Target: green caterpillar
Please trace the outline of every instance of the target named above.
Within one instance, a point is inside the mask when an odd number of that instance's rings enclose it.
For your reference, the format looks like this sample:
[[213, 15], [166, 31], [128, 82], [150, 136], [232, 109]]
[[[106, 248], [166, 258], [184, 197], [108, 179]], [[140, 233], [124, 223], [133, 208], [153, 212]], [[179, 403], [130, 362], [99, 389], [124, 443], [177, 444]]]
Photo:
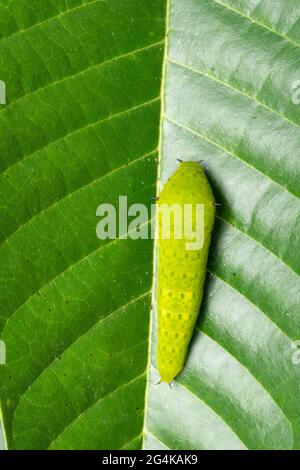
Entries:
[[[159, 197], [158, 204], [158, 279], [157, 288], [158, 330], [157, 361], [161, 380], [170, 383], [175, 376], [181, 371], [184, 365], [189, 344], [202, 301], [208, 253], [215, 216], [215, 203], [212, 191], [203, 169], [199, 163], [191, 162], [181, 162], [177, 170], [165, 185]], [[204, 211], [202, 222], [203, 245], [198, 248], [190, 249], [188, 244], [194, 241], [186, 237], [184, 231], [182, 238], [177, 240], [178, 224], [175, 225], [175, 218], [170, 218], [170, 239], [164, 239], [163, 228], [164, 222], [162, 207], [170, 207], [175, 204], [180, 205], [182, 212], [185, 204], [189, 204], [192, 210], [189, 216], [193, 229], [195, 229], [196, 205], [200, 205]]]

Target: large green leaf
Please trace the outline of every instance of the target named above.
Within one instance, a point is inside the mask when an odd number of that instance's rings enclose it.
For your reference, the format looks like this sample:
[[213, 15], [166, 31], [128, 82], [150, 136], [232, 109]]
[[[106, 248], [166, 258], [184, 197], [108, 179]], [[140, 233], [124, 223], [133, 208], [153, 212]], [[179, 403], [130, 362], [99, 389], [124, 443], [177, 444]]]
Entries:
[[1, 404], [8, 446], [17, 449], [57, 447], [110, 448], [141, 445], [141, 431], [143, 426], [153, 252], [151, 240], [122, 239], [103, 241], [96, 238], [96, 207], [103, 202], [117, 204], [119, 195], [128, 195], [128, 204], [138, 201], [149, 206], [156, 186], [161, 74], [164, 33], [164, 1], [156, 0], [143, 4], [140, 0], [80, 1], [17, 0], [13, 2], [0, 1], [5, 33], [0, 40], [0, 77], [7, 83], [8, 103], [0, 112], [1, 196], [1, 244], [0, 250], [1, 290], [0, 313], [1, 338], [7, 346], [7, 366], [1, 366]]
[[[300, 448], [300, 366], [293, 359], [293, 341], [300, 338], [300, 320], [299, 179], [300, 109], [292, 100], [293, 85], [300, 77], [299, 53], [300, 43], [300, 0], [169, 0], [167, 5], [163, 0], [58, 0], [0, 0], [0, 78], [7, 83], [8, 103], [0, 112], [1, 214], [0, 278], [1, 282], [0, 326], [7, 349], [7, 365], [0, 367], [2, 414], [9, 448], [80, 448], [261, 449]], [[103, 202], [117, 203], [119, 195], [127, 194], [130, 202], [144, 202], [148, 207], [155, 192], [159, 130], [161, 152], [160, 183], [164, 183], [176, 166], [176, 158], [205, 161], [219, 206], [211, 253], [205, 298], [185, 369], [171, 388], [163, 384], [156, 386], [159, 377], [155, 366], [156, 322], [155, 307], [149, 329], [153, 247], [152, 241], [124, 239], [101, 242], [95, 235], [97, 205]], [[164, 50], [163, 78], [160, 82]]]

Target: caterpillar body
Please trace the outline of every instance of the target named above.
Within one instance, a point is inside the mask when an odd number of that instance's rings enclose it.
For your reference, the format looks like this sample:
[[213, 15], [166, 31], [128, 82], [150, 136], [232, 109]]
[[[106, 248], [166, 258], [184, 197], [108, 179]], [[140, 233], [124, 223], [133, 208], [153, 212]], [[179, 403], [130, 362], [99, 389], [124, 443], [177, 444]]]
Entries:
[[[168, 181], [160, 194], [158, 202], [158, 272], [157, 295], [158, 329], [157, 360], [161, 381], [169, 383], [177, 376], [184, 366], [189, 344], [202, 301], [208, 253], [215, 216], [215, 205], [213, 193], [203, 169], [199, 163], [191, 162], [181, 162], [177, 170]], [[195, 213], [194, 208], [199, 204], [203, 209], [203, 242], [202, 247], [194, 249], [186, 248], [191, 240], [186, 238], [184, 232], [182, 238], [176, 239], [174, 220], [170, 220], [170, 237], [166, 240], [163, 235], [163, 212], [161, 208], [166, 205], [171, 207], [175, 204], [184, 210], [184, 205], [189, 204], [192, 209], [190, 216], [192, 226], [195, 227]]]

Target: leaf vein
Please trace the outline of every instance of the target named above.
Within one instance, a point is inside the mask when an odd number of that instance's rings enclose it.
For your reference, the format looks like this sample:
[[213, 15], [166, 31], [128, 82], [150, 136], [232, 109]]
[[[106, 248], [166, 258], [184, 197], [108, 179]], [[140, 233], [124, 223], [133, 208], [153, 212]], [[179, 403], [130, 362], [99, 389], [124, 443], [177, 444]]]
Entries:
[[160, 98], [159, 96], [139, 104], [132, 107], [111, 115], [107, 116], [106, 117], [91, 123], [79, 128], [74, 131], [70, 132], [63, 136], [55, 140], [50, 142], [46, 145], [37, 149], [33, 152], [25, 156], [13, 164], [9, 166], [4, 170], [0, 174], [0, 176], [13, 167], [23, 162], [27, 159], [31, 157], [38, 152], [43, 151], [55, 143], [66, 139], [88, 129], [94, 128], [98, 125], [119, 117], [120, 117], [132, 112], [157, 102], [158, 102]]
[[[230, 356], [248, 373], [249, 373], [252, 378], [265, 392], [272, 400], [276, 404], [278, 408], [282, 413], [289, 425], [291, 433], [291, 436], [293, 436], [292, 424], [290, 420], [285, 413], [283, 409], [272, 395], [270, 391], [266, 387], [254, 374], [237, 356], [230, 352], [228, 348], [225, 347], [223, 343], [221, 344], [216, 340], [214, 339], [212, 335], [208, 334], [208, 332], [202, 330], [196, 325], [196, 329], [202, 334], [206, 335], [207, 337], [221, 348]], [[226, 284], [221, 278], [216, 275], [215, 276], [217, 279]], [[231, 288], [233, 286], [227, 285]]]
[[219, 0], [213, 0], [214, 3], [218, 4], [226, 9], [231, 11], [253, 23], [268, 31], [286, 41], [298, 49], [300, 49], [300, 44], [299, 44], [273, 28], [272, 28], [261, 22], [250, 16], [243, 13], [239, 10]]
[[212, 74], [207, 71], [203, 71], [201, 70], [180, 62], [175, 59], [169, 58], [169, 62], [173, 64], [191, 71], [195, 73], [206, 77], [217, 83], [218, 83], [244, 96], [252, 101], [256, 102], [260, 106], [266, 108], [270, 112], [275, 114], [283, 120], [287, 121], [291, 125], [300, 129], [300, 125], [295, 121], [291, 120], [287, 115], [281, 113], [274, 108], [273, 108], [266, 103], [260, 100], [255, 96], [250, 95], [241, 89], [236, 87]]
[[226, 153], [231, 155], [249, 167], [253, 170], [259, 173], [266, 178], [267, 178], [274, 184], [280, 187], [281, 190], [284, 190], [289, 193], [292, 197], [297, 199], [299, 202], [300, 198], [296, 194], [292, 193], [289, 189], [273, 179], [272, 177], [264, 173], [244, 159], [231, 151], [222, 145], [218, 143], [199, 131], [177, 121], [173, 118], [165, 114], [165, 119], [166, 119], [175, 125], [205, 140], [215, 146], [219, 148]]
[[234, 291], [236, 292], [242, 297], [255, 307], [259, 312], [263, 314], [263, 316], [269, 320], [276, 328], [283, 335], [287, 338], [289, 342], [292, 342], [293, 340], [271, 317], [256, 304], [248, 297], [234, 286], [224, 279], [214, 271], [214, 272], [208, 269], [207, 268], [207, 272], [219, 279], [221, 281], [228, 286]]
[[91, 186], [108, 177], [110, 177], [114, 174], [126, 169], [132, 165], [149, 157], [156, 155], [156, 149], [151, 151], [125, 164], [120, 166], [105, 174], [97, 178], [93, 179], [88, 183], [67, 194], [67, 195], [57, 200], [53, 203], [36, 214], [31, 218], [22, 224], [12, 233], [0, 244], [0, 249], [6, 243], [7, 243], [10, 238], [15, 236], [22, 228], [28, 224], [31, 224], [39, 217], [63, 202], [64, 201], [72, 197], [79, 192]]
[[45, 24], [51, 21], [58, 19], [67, 14], [73, 11], [82, 9], [83, 8], [87, 8], [91, 5], [98, 3], [104, 0], [94, 0], [86, 4], [82, 4], [73, 8], [67, 8], [69, 9], [63, 11], [56, 15], [51, 16], [44, 20], [33, 24], [26, 28], [24, 28], [17, 30], [10, 34], [1, 37], [0, 42], [0, 43], [4, 40], [10, 38], [19, 34], [23, 34], [37, 27], [43, 26]]
[[46, 89], [53, 87], [58, 84], [62, 85], [61, 84], [67, 81], [70, 81], [90, 71], [90, 70], [99, 68], [103, 66], [109, 65], [111, 63], [117, 62], [122, 59], [130, 57], [141, 52], [145, 51], [163, 44], [165, 40], [161, 40], [143, 47], [139, 48], [111, 58], [102, 62], [88, 66], [87, 68], [83, 69], [76, 73], [71, 75], [66, 76], [61, 79], [50, 82], [46, 85], [42, 87], [36, 89], [24, 95], [15, 101], [12, 102], [1, 111], [1, 112], [4, 117], [7, 110], [16, 105], [23, 100], [27, 99], [34, 94], [39, 93]]

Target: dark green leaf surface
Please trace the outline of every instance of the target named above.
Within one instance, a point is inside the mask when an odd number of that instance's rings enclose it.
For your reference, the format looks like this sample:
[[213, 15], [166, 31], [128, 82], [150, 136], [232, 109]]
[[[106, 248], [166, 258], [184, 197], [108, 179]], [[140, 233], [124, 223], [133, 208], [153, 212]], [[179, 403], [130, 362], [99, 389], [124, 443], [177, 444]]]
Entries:
[[[0, 109], [0, 336], [7, 344], [7, 365], [0, 367], [0, 398], [8, 448], [26, 449], [283, 449], [300, 448], [300, 365], [293, 362], [294, 340], [300, 339], [300, 158], [300, 106], [292, 103], [293, 84], [300, 79], [300, 0], [169, 0], [165, 29], [165, 0], [0, 0], [0, 79], [7, 83], [8, 103]], [[164, 384], [157, 386], [155, 310], [149, 330], [153, 248], [151, 240], [118, 239], [103, 242], [96, 238], [96, 207], [103, 202], [118, 204], [118, 195], [128, 195], [128, 203], [143, 202], [149, 207], [155, 192], [159, 130], [161, 149], [160, 185], [164, 183], [177, 166], [176, 159], [203, 160], [219, 206], [211, 251], [205, 297], [185, 369], [171, 388]], [[164, 44], [166, 38], [163, 82], [161, 78]], [[149, 350], [152, 363], [147, 375]], [[160, 123], [160, 97], [163, 104]]]
[[138, 0], [90, 1], [71, 1], [0, 1], [1, 18], [0, 61], [0, 78], [6, 81], [8, 93], [6, 106], [0, 110], [1, 204], [0, 276], [1, 280], [0, 320], [1, 338], [7, 346], [7, 365], [1, 367], [1, 404], [8, 447], [21, 449], [70, 448], [103, 448], [140, 447], [143, 428], [153, 250], [151, 241], [123, 239], [100, 241], [96, 236], [96, 209], [102, 202], [118, 205], [119, 195], [128, 195], [128, 203], [141, 202], [149, 206], [155, 192], [159, 122], [161, 73], [164, 35], [164, 1], [156, 0], [143, 4]]
[[300, 133], [300, 108], [292, 102], [292, 84], [300, 77], [299, 40], [300, 2], [235, 0], [225, 2], [209, 0], [170, 0], [168, 22], [169, 44], [166, 56], [165, 71], [161, 182], [165, 182], [176, 167], [176, 158], [187, 160], [204, 160], [218, 202], [223, 205], [219, 207], [211, 253], [205, 298], [186, 367], [171, 389], [163, 385], [155, 387], [158, 377], [155, 367], [155, 327], [152, 354], [152, 369], [148, 394], [146, 448], [195, 449], [281, 449], [300, 448], [300, 404], [299, 400], [300, 366], [293, 363], [293, 340], [300, 338], [300, 162], [299, 155]]

